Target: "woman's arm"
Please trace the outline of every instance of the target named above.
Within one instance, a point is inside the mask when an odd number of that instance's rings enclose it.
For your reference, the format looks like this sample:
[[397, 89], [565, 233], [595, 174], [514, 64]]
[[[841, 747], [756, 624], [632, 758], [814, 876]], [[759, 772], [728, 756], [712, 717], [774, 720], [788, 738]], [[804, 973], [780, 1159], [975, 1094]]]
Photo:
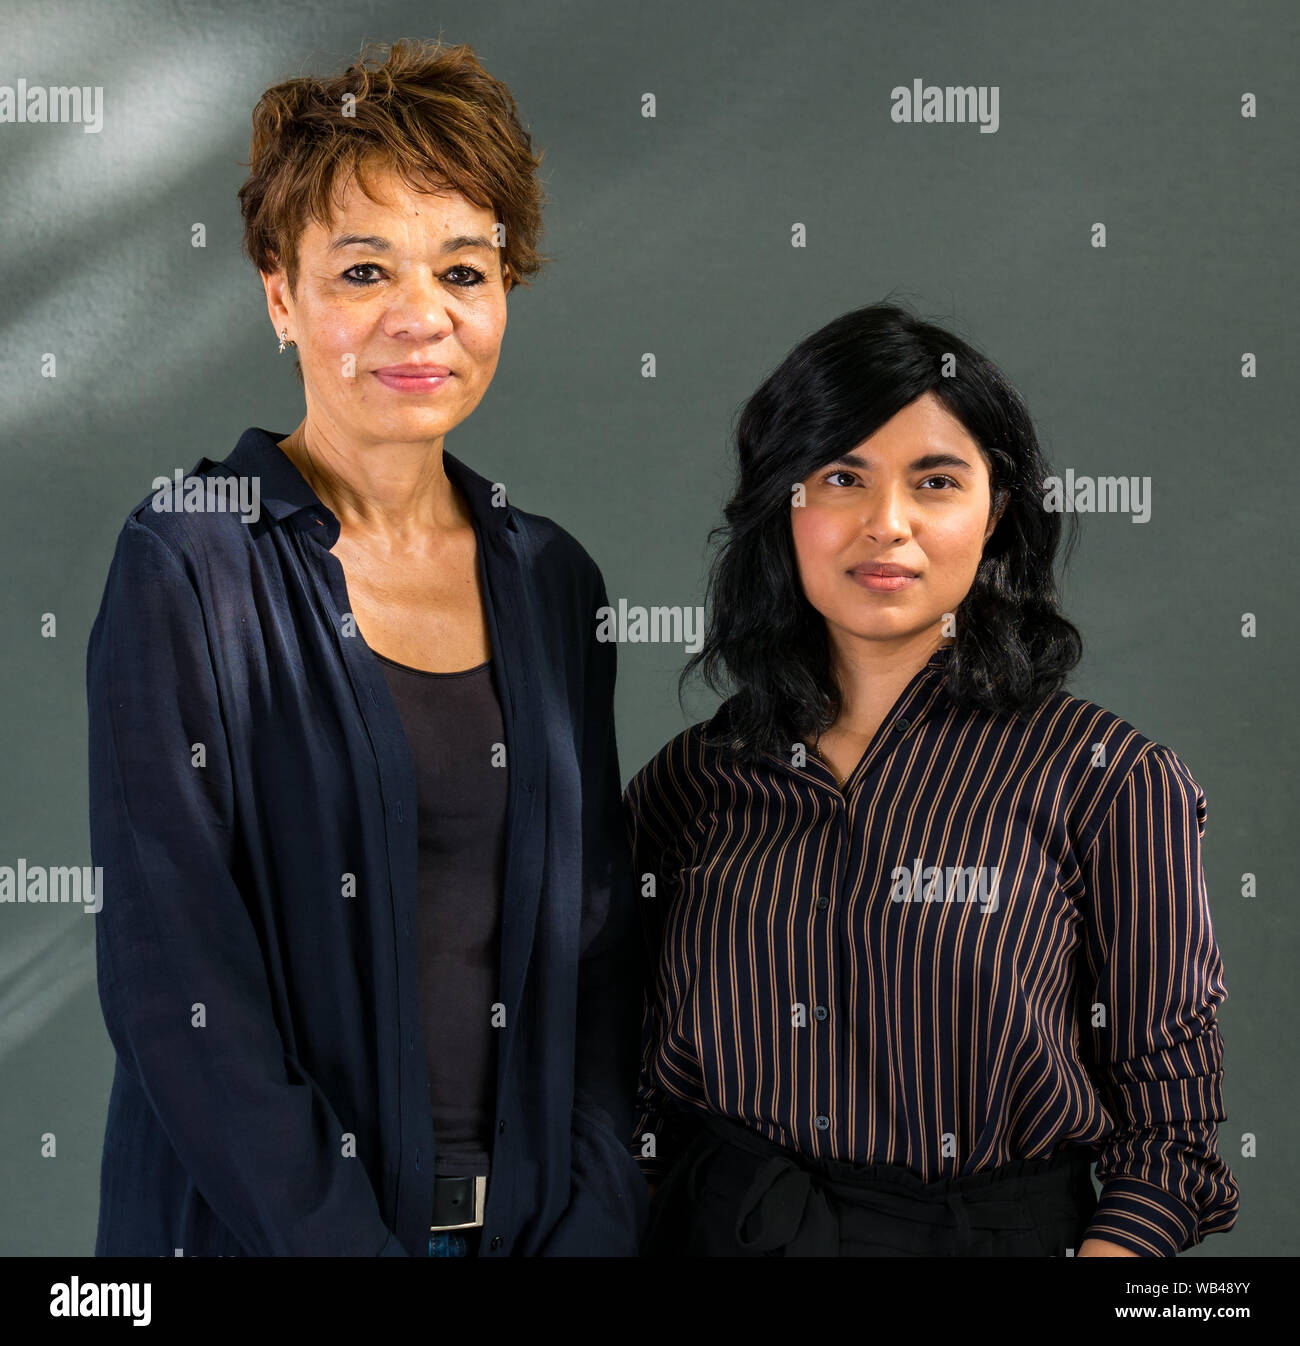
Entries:
[[587, 596], [585, 678], [580, 762], [582, 785], [582, 884], [577, 993], [570, 1199], [568, 1209], [542, 1250], [543, 1255], [636, 1256], [648, 1203], [627, 1143], [636, 1071], [641, 997], [632, 877], [620, 809], [620, 784], [614, 721], [616, 645], [596, 640], [596, 610], [607, 603], [604, 584], [592, 562], [592, 584]]
[[636, 885], [644, 965], [644, 996], [636, 1118], [632, 1138], [639, 1165], [652, 1194], [676, 1156], [675, 1131], [663, 1093], [654, 1080], [653, 1061], [662, 1041], [663, 1027], [658, 976], [667, 910], [675, 891], [674, 869], [679, 862], [682, 818], [690, 805], [677, 788], [687, 778], [683, 756], [687, 739], [679, 734], [629, 782], [623, 801]]
[[625, 1144], [635, 1083], [640, 1006], [639, 962], [634, 889], [620, 805], [621, 789], [614, 720], [616, 644], [597, 640], [595, 610], [607, 604], [606, 588], [598, 573], [590, 620], [582, 740], [583, 818], [583, 893], [575, 1096], [579, 1106], [596, 1111]]
[[[90, 822], [93, 863], [102, 867], [105, 899], [96, 919], [99, 994], [108, 1031], [122, 1065], [145, 1093], [173, 1150], [206, 1203], [254, 1255], [404, 1255], [387, 1227], [363, 1164], [343, 1154], [345, 1130], [325, 1095], [286, 1047], [275, 1023], [259, 941], [232, 872], [235, 850], [235, 805], [227, 742], [202, 609], [180, 558], [154, 531], [130, 518], [120, 536], [88, 651]], [[152, 1205], [166, 1200], [162, 1192], [140, 1192], [140, 1202]]]
[[1168, 749], [1154, 743], [1137, 761], [1118, 792], [1089, 849], [1084, 866], [1087, 892], [1084, 902], [1088, 993], [1083, 997], [1081, 1043], [1101, 1100], [1116, 1124], [1098, 1160], [1101, 1199], [1080, 1255], [1098, 1240], [1143, 1256], [1174, 1255], [1210, 1233], [1230, 1229], [1236, 1217], [1238, 1188], [1216, 1150], [1217, 1122], [1224, 1119], [1221, 1091], [1222, 1044], [1215, 1019], [1216, 1006], [1227, 996], [1212, 926], [1200, 851], [1206, 816], [1205, 797], [1183, 763]]

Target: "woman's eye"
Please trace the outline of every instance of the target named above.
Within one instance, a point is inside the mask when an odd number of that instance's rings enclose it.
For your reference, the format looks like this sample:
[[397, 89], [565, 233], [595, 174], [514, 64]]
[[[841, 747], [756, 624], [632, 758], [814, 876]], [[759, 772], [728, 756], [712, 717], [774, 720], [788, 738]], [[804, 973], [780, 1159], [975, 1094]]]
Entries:
[[357, 264], [343, 273], [343, 279], [354, 285], [363, 286], [375, 283], [373, 279], [362, 279], [351, 274], [357, 271], [377, 271], [381, 269], [375, 264]]
[[[474, 267], [464, 264], [451, 268], [443, 277], [458, 288], [469, 288], [483, 283], [486, 278], [485, 274]], [[382, 269], [376, 264], [365, 263], [353, 266], [343, 273], [343, 278], [351, 284], [361, 287], [373, 285], [377, 282], [378, 276], [368, 278], [354, 274], [358, 272], [369, 272], [382, 273]]]
[[483, 283], [486, 278], [484, 273], [473, 267], [466, 264], [455, 266], [446, 274], [448, 278], [459, 272], [464, 274], [469, 279], [453, 280], [452, 283], [462, 288], [466, 288]]
[[[823, 478], [824, 482], [834, 485], [857, 485], [857, 479], [855, 475], [847, 470], [838, 469], [826, 474]], [[951, 477], [944, 474], [935, 474], [922, 480], [920, 485], [924, 486], [932, 482], [942, 482], [955, 489], [959, 488], [959, 483]]]

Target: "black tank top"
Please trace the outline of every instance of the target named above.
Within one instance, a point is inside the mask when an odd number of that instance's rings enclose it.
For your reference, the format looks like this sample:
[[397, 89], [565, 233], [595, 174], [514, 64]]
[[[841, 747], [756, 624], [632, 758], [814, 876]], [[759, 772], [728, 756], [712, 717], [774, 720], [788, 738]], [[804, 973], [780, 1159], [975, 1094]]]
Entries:
[[495, 1103], [497, 1029], [492, 1026], [492, 1005], [498, 999], [501, 904], [503, 895], [507, 785], [502, 717], [489, 661], [471, 669], [446, 674], [414, 669], [378, 655], [397, 707], [414, 757], [418, 787], [418, 913], [419, 999], [432, 1101], [437, 1175], [488, 1174]]

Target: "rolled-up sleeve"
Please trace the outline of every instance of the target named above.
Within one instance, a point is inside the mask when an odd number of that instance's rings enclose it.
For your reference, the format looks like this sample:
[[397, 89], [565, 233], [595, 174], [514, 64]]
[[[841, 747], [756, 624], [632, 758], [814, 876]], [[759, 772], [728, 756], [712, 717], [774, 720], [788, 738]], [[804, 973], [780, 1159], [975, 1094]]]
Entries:
[[1101, 1101], [1115, 1123], [1098, 1158], [1099, 1206], [1086, 1232], [1145, 1256], [1174, 1255], [1211, 1233], [1231, 1229], [1238, 1207], [1238, 1186], [1217, 1151], [1217, 1123], [1225, 1119], [1222, 1100], [1222, 1046], [1215, 1010], [1227, 995], [1212, 925], [1200, 852], [1207, 814], [1205, 796], [1183, 762], [1170, 750], [1153, 743], [1126, 776], [1089, 849], [1084, 869], [1087, 977], [1081, 1042]]
[[[255, 924], [236, 879], [239, 862], [235, 785], [202, 606], [180, 556], [154, 531], [132, 518], [122, 530], [88, 651], [90, 826], [93, 863], [102, 868], [103, 904], [95, 919], [99, 999], [120, 1066], [139, 1086], [180, 1162], [213, 1212], [252, 1255], [402, 1255], [405, 1251], [386, 1225], [365, 1168], [350, 1152], [346, 1128], [278, 1030]], [[121, 1163], [128, 1182], [130, 1160], [110, 1153], [104, 1163]]]

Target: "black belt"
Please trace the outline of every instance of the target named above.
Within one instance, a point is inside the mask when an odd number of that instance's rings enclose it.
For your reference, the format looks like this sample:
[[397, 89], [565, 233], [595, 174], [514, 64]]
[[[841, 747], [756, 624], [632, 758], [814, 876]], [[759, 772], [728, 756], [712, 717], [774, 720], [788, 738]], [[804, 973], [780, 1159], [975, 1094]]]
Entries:
[[435, 1176], [435, 1184], [431, 1232], [476, 1227], [483, 1225], [487, 1177], [481, 1176]]

